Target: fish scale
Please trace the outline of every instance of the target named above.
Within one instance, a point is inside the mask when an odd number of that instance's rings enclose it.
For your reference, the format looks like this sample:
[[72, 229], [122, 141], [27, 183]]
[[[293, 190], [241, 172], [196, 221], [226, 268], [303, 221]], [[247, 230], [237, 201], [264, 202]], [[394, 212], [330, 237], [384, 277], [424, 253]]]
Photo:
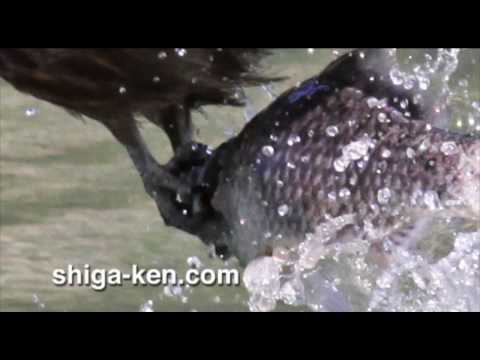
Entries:
[[[425, 210], [425, 200], [416, 202], [414, 197], [428, 195], [448, 200], [449, 191], [463, 186], [458, 184], [461, 154], [466, 154], [472, 146], [480, 147], [477, 139], [432, 127], [426, 116], [431, 111], [397, 105], [405, 99], [400, 95], [412, 98], [413, 94], [401, 91], [398, 97], [392, 85], [385, 79], [378, 86], [383, 92], [374, 89], [375, 84], [352, 83], [342, 87], [321, 83], [326, 79], [334, 79], [335, 69], [330, 68], [328, 77], [321, 75], [286, 93], [253, 119], [239, 135], [228, 144], [224, 156], [235, 160], [223, 164], [212, 204], [217, 211], [222, 214], [232, 232], [226, 244], [244, 264], [256, 257], [270, 254], [275, 247], [294, 247], [305, 240], [306, 235], [315, 233], [320, 225], [328, 223], [331, 219], [353, 214], [355, 221], [351, 238], [369, 238], [373, 243], [391, 240], [399, 244], [408, 244], [415, 227], [415, 220], [411, 215]], [[462, 153], [447, 155], [440, 151], [441, 145], [448, 141], [455, 142]], [[340, 172], [335, 167], [335, 161], [346, 156], [347, 167]], [[275, 152], [273, 156], [266, 156], [261, 152], [264, 146], [272, 146]], [[249, 211], [240, 211], [247, 221], [239, 226], [238, 210], [243, 206]], [[337, 126], [337, 136], [327, 136], [328, 126]], [[357, 152], [350, 160], [344, 153], [350, 147]], [[415, 150], [415, 158], [408, 158], [407, 149]], [[299, 136], [299, 143], [288, 143], [292, 136]], [[345, 188], [349, 196], [341, 198], [338, 193]], [[426, 139], [432, 145], [421, 151]], [[311, 161], [301, 162], [301, 156], [308, 156]], [[387, 238], [370, 234], [391, 234]], [[385, 149], [390, 153], [388, 157], [383, 156]], [[361, 80], [361, 71], [354, 71]], [[411, 117], [412, 112], [418, 115], [417, 119]], [[278, 211], [288, 208], [284, 215]], [[247, 187], [244, 176], [249, 178]]]

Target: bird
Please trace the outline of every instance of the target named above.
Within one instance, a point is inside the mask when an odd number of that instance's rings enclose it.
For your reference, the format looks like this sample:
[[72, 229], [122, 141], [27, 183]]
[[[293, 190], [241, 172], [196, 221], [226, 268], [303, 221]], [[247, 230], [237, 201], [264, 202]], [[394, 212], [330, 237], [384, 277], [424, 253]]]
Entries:
[[[183, 183], [177, 175], [179, 170], [202, 161], [203, 154], [187, 150], [194, 147], [194, 126], [191, 119], [191, 112], [205, 105], [242, 106], [245, 100], [242, 88], [280, 80], [260, 74], [260, 63], [271, 52], [265, 49], [252, 48], [43, 48], [1, 48], [0, 53], [0, 77], [20, 91], [61, 107], [74, 116], [91, 118], [103, 124], [126, 150], [143, 182], [145, 190], [155, 201], [166, 224], [194, 234], [198, 232], [195, 228], [197, 221], [189, 221], [182, 214], [174, 199], [180, 193], [189, 194], [191, 184]], [[160, 165], [150, 151], [141, 134], [136, 119], [137, 114], [143, 116], [166, 133], [176, 158], [168, 164]], [[198, 146], [198, 150], [207, 151], [206, 147]]]
[[[273, 255], [276, 248], [294, 249], [313, 237], [325, 244], [362, 239], [369, 241], [375, 251], [386, 255], [392, 245], [410, 247], [429, 227], [432, 213], [444, 212], [468, 219], [479, 219], [480, 139], [476, 136], [455, 133], [435, 126], [442, 115], [441, 99], [433, 95], [420, 94], [418, 87], [407, 89], [394, 84], [389, 74], [395, 57], [386, 49], [355, 49], [337, 58], [319, 74], [286, 91], [253, 118], [240, 133], [214, 149], [195, 141], [189, 115], [191, 110], [206, 104], [241, 105], [237, 89], [283, 79], [268, 77], [256, 71], [258, 62], [269, 53], [262, 49], [0, 49], [0, 76], [20, 90], [61, 106], [72, 112], [94, 118], [104, 124], [125, 147], [144, 182], [146, 191], [154, 200], [166, 224], [196, 236], [207, 245], [214, 247], [217, 255], [224, 259], [235, 257], [244, 266], [256, 258]], [[140, 135], [134, 119], [136, 113], [142, 114], [166, 131], [175, 154], [167, 164], [158, 165]]]

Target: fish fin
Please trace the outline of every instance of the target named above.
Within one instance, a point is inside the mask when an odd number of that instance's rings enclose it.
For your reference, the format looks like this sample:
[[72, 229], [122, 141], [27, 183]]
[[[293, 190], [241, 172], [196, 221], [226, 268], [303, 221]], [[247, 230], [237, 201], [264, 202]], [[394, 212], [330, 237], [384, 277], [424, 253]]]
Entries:
[[[389, 105], [403, 113], [408, 111], [412, 118], [419, 120], [428, 120], [434, 115], [434, 98], [423, 91], [421, 100], [416, 96], [419, 92], [419, 88], [417, 83], [412, 89], [406, 89], [393, 83], [390, 74], [392, 69], [398, 66], [396, 57], [390, 49], [374, 48], [376, 49], [360, 49], [354, 50], [343, 55], [329, 65], [316, 79], [318, 83], [323, 84], [337, 90], [343, 89], [347, 87], [352, 87], [362, 91], [365, 95], [388, 100]], [[400, 103], [405, 100], [409, 101], [407, 108], [402, 108]]]

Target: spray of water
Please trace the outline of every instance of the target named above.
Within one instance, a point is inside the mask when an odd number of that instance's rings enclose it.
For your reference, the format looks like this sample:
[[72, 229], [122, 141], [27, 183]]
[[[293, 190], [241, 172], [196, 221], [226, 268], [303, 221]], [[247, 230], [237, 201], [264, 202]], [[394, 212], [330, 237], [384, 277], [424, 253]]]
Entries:
[[[473, 228], [468, 231], [450, 226], [448, 241], [435, 234], [425, 235], [423, 251], [413, 251], [402, 247], [390, 246], [388, 260], [376, 257], [370, 242], [358, 238], [343, 242], [331, 241], [337, 232], [347, 225], [354, 225], [354, 213], [329, 220], [317, 228], [316, 234], [308, 234], [303, 242], [296, 247], [287, 249], [280, 247], [273, 250], [273, 256], [257, 258], [248, 265], [244, 273], [244, 283], [250, 294], [249, 306], [252, 311], [273, 311], [279, 302], [294, 306], [306, 306], [315, 311], [480, 311], [480, 223], [478, 207], [480, 195], [478, 179], [472, 177], [472, 182], [466, 182], [459, 197], [469, 212], [468, 217], [473, 219]], [[461, 49], [438, 49], [435, 56], [426, 53], [423, 63], [413, 64], [412, 70], [404, 70], [398, 63], [390, 71], [391, 80], [395, 85], [409, 90], [414, 89], [418, 92], [417, 101], [434, 91], [439, 106], [438, 113], [448, 108], [449, 117], [439, 117], [437, 121], [448, 119], [446, 124], [436, 122], [435, 126], [455, 127], [466, 132], [480, 131], [480, 103], [469, 89], [468, 80], [462, 79], [454, 84], [452, 79], [459, 65]], [[360, 149], [358, 158], [347, 153], [335, 163], [339, 173], [345, 166], [364, 157], [369, 152], [369, 144], [365, 143], [364, 150]], [[442, 208], [431, 194], [418, 194], [431, 214], [441, 213]], [[389, 200], [388, 188], [378, 194], [378, 203]], [[476, 158], [467, 157], [465, 163], [465, 177], [469, 176], [469, 167]], [[444, 152], [456, 151], [456, 143], [442, 145]], [[364, 225], [365, 233], [379, 232], [366, 221]], [[452, 217], [443, 216], [441, 222], [452, 225]], [[397, 55], [396, 49], [391, 49], [391, 55]], [[313, 53], [315, 49], [308, 49], [308, 54]], [[335, 50], [334, 56], [338, 56], [339, 51]], [[407, 63], [413, 60], [409, 56]], [[264, 149], [269, 154], [271, 149]], [[374, 234], [376, 238], [382, 234]], [[441, 255], [432, 256], [436, 252]]]

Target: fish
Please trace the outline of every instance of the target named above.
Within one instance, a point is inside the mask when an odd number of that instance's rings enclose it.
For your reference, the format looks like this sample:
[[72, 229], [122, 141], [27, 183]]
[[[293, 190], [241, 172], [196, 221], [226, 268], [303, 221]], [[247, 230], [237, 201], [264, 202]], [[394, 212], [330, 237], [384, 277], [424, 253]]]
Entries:
[[366, 240], [380, 253], [387, 254], [391, 245], [413, 249], [421, 236], [430, 230], [432, 214], [446, 214], [478, 222], [480, 218], [480, 140], [478, 136], [457, 133], [435, 126], [443, 115], [434, 96], [419, 98], [419, 88], [407, 90], [392, 83], [388, 71], [393, 65], [393, 58], [387, 49], [358, 49], [341, 56], [318, 75], [285, 92], [248, 123], [239, 135], [216, 148], [197, 173], [197, 194], [193, 198], [199, 214], [210, 214], [202, 219], [206, 229], [201, 236], [204, 242], [215, 246], [223, 257], [235, 256], [243, 266], [260, 257], [272, 256], [276, 249], [293, 249], [313, 236], [326, 245], [342, 241]]

